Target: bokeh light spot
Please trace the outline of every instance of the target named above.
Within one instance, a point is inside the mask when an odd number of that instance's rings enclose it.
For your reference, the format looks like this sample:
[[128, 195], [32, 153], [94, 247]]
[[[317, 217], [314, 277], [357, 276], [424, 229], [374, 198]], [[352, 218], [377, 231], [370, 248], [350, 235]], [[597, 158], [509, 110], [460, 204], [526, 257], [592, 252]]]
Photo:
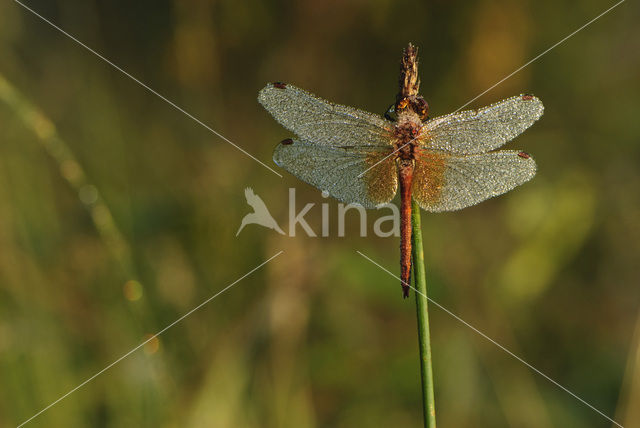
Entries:
[[94, 207], [93, 212], [93, 217], [98, 227], [106, 227], [111, 225], [111, 216], [108, 210], [105, 206], [99, 204]]
[[143, 293], [143, 289], [141, 283], [135, 280], [128, 280], [124, 285], [123, 289], [123, 293], [126, 299], [130, 301], [137, 301], [142, 297]]
[[78, 194], [80, 199], [84, 204], [88, 205], [92, 205], [96, 203], [98, 198], [98, 192], [95, 186], [91, 185], [83, 185], [79, 190]]
[[54, 135], [55, 129], [53, 124], [49, 120], [44, 117], [40, 115], [33, 115], [32, 120], [33, 128], [39, 137], [45, 140], [50, 138]]
[[152, 355], [154, 354], [159, 350], [160, 346], [160, 342], [157, 336], [151, 334], [147, 334], [145, 337], [146, 342], [143, 348], [145, 353], [148, 355]]
[[80, 167], [76, 161], [70, 160], [64, 160], [60, 165], [61, 172], [64, 177], [71, 182], [75, 182], [80, 179], [82, 175]]

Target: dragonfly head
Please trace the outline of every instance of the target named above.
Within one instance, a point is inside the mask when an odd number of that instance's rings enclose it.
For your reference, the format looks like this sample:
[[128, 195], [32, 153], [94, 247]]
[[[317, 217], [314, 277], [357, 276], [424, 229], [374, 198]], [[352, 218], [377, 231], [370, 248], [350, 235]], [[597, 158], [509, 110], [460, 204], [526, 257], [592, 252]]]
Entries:
[[399, 113], [403, 111], [410, 110], [416, 113], [420, 119], [420, 120], [424, 121], [428, 118], [429, 108], [428, 104], [422, 96], [418, 95], [412, 95], [414, 96], [409, 96], [398, 99], [395, 105], [395, 112], [399, 114]]

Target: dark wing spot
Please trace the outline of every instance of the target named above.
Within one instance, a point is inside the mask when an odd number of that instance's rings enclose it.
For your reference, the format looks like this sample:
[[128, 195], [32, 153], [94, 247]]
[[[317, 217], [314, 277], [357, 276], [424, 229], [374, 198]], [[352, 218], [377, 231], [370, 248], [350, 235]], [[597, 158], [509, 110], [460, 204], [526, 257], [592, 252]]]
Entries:
[[294, 143], [294, 141], [290, 138], [286, 139], [285, 139], [281, 141], [281, 144], [284, 145], [290, 145]]
[[526, 101], [528, 100], [532, 100], [534, 97], [533, 95], [529, 94], [523, 94], [521, 98]]
[[273, 82], [274, 87], [281, 89], [285, 89], [287, 85], [285, 84], [287, 83], [279, 82]]
[[529, 159], [530, 157], [530, 155], [528, 153], [524, 152], [520, 152], [519, 151], [518, 156], [525, 159]]

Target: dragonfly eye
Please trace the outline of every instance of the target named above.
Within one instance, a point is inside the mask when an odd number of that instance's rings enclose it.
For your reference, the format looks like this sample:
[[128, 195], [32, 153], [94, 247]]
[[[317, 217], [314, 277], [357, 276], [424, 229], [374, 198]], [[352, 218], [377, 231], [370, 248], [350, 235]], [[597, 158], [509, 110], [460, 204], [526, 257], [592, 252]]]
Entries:
[[287, 85], [285, 84], [287, 83], [279, 82], [273, 82], [274, 87], [281, 89], [285, 89]]
[[412, 107], [415, 112], [419, 115], [420, 119], [424, 121], [428, 118], [429, 108], [428, 104], [424, 98], [420, 96], [416, 96], [412, 103]]
[[427, 103], [422, 96], [412, 96], [410, 97], [405, 97], [397, 101], [395, 107], [395, 111], [399, 112], [405, 109], [410, 108], [424, 121], [428, 117], [429, 107]]
[[294, 141], [290, 138], [286, 139], [285, 139], [281, 141], [281, 144], [284, 145], [290, 145], [294, 143]]

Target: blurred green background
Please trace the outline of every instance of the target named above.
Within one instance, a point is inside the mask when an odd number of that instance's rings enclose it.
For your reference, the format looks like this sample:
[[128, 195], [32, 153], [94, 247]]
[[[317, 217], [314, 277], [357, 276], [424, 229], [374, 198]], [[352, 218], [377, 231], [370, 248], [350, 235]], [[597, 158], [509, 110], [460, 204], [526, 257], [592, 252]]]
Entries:
[[[249, 212], [243, 189], [250, 186], [263, 198], [282, 227], [288, 228], [288, 187], [297, 188], [297, 204], [315, 203], [308, 222], [319, 232], [321, 203], [329, 202], [333, 227], [338, 204], [276, 167], [270, 160], [275, 143], [289, 136], [256, 102], [257, 91], [271, 80], [291, 82], [328, 99], [381, 114], [395, 98], [400, 51], [410, 40], [421, 48], [422, 93], [430, 103], [432, 116], [449, 113], [614, 4], [601, 1], [325, 1], [27, 1], [28, 5], [284, 175], [281, 179], [10, 0], [0, 5], [0, 426], [16, 426], [280, 250], [285, 253], [32, 421], [28, 426], [299, 427], [422, 426], [414, 301], [402, 301], [398, 282], [356, 253], [356, 249], [398, 273], [398, 238], [359, 238], [357, 217], [351, 214], [345, 238], [286, 237], [253, 225], [234, 237], [242, 217]], [[422, 214], [430, 296], [626, 427], [640, 427], [640, 102], [640, 34], [638, 5], [630, 0], [474, 102], [470, 107], [479, 107], [518, 93], [534, 93], [545, 102], [545, 116], [508, 147], [530, 151], [540, 165], [536, 179], [510, 193], [458, 213]], [[431, 322], [438, 419], [440, 427], [612, 427], [611, 423], [439, 309], [431, 307]], [[378, 213], [370, 212], [369, 231]]]

